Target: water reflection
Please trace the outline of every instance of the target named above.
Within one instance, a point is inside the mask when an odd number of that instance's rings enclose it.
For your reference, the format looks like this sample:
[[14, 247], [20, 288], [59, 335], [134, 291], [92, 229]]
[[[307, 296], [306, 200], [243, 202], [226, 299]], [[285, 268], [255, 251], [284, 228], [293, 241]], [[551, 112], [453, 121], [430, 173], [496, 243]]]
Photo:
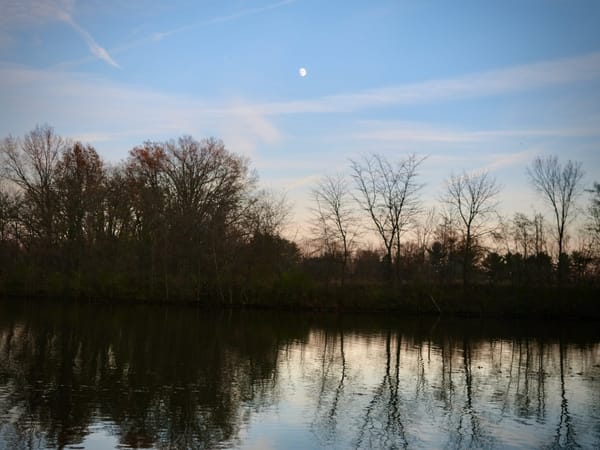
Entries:
[[558, 327], [554, 324], [520, 324], [499, 322], [419, 320], [256, 313], [211, 313], [194, 309], [21, 306], [0, 304], [0, 448], [88, 447], [179, 448], [259, 447], [290, 448], [484, 448], [496, 447], [539, 448], [599, 448], [600, 441], [600, 339], [593, 323]]

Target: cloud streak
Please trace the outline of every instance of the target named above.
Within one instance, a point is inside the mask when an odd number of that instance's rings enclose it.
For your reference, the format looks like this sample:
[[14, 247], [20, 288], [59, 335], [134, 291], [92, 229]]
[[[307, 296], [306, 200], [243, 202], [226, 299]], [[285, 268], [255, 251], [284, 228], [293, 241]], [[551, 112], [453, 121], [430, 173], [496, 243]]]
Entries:
[[73, 134], [88, 135], [99, 141], [129, 141], [133, 139], [138, 143], [143, 139], [162, 139], [182, 134], [217, 135], [236, 145], [235, 151], [252, 152], [258, 144], [274, 144], [283, 139], [283, 135], [270, 119], [250, 105], [238, 103], [235, 108], [216, 108], [203, 100], [161, 93], [146, 89], [113, 83], [101, 78], [83, 74], [37, 70], [20, 67], [0, 65], [0, 103], [4, 107], [0, 115], [0, 136], [10, 133], [20, 134], [27, 131], [21, 127], [49, 121], [59, 129], [71, 129]]
[[[285, 138], [276, 124], [277, 119], [296, 114], [340, 114], [399, 105], [444, 102], [546, 88], [561, 84], [600, 79], [600, 52], [585, 55], [468, 75], [458, 78], [436, 80], [368, 90], [360, 92], [326, 96], [310, 100], [291, 100], [275, 102], [259, 102], [237, 101], [232, 103], [179, 96], [112, 82], [85, 74], [53, 70], [40, 70], [11, 66], [0, 66], [0, 100], [5, 112], [1, 117], [5, 133], [19, 131], [19, 124], [52, 121], [55, 126], [71, 128], [73, 123], [87, 124], [80, 132], [91, 129], [98, 133], [110, 129], [111, 133], [137, 135], [147, 138], [162, 133], [176, 134], [183, 133], [217, 134], [231, 138], [250, 151], [259, 143], [274, 144]], [[468, 131], [407, 122], [383, 122], [360, 122], [346, 136], [358, 141], [455, 143], [476, 142], [507, 137], [596, 137], [599, 133], [595, 123], [589, 123], [584, 127], [547, 129], [493, 130]]]
[[74, 30], [82, 36], [86, 43], [91, 53], [97, 58], [109, 64], [114, 67], [120, 67], [118, 63], [110, 56], [106, 49], [99, 45], [91, 35], [90, 33], [83, 28], [68, 15], [66, 15], [61, 19], [66, 23], [70, 25]]
[[0, 10], [2, 13], [0, 20], [0, 24], [8, 29], [22, 25], [30, 26], [33, 24], [40, 24], [50, 22], [61, 22], [66, 24], [70, 27], [82, 37], [93, 56], [109, 64], [114, 67], [119, 67], [116, 61], [110, 56], [109, 52], [96, 41], [91, 34], [76, 21], [73, 16], [75, 4], [74, 0], [0, 0]]
[[[110, 54], [117, 55], [136, 48], [149, 44], [159, 42], [172, 36], [198, 28], [204, 27], [213, 24], [224, 23], [234, 21], [245, 17], [254, 15], [295, 3], [298, 0], [285, 0], [259, 7], [241, 10], [237, 12], [227, 15], [214, 17], [209, 19], [188, 24], [167, 30], [155, 32], [143, 37], [122, 44], [110, 49]], [[88, 57], [72, 61], [68, 61], [55, 65], [59, 68], [63, 68], [74, 67], [92, 60]], [[106, 50], [102, 49], [105, 54], [111, 59]]]
[[434, 80], [366, 90], [354, 93], [337, 94], [309, 100], [264, 103], [256, 106], [263, 110], [265, 114], [290, 114], [352, 112], [365, 109], [430, 103], [491, 96], [544, 88], [562, 84], [600, 79], [600, 51], [575, 57], [559, 59], [476, 73], [454, 78]]
[[379, 142], [409, 142], [460, 143], [479, 142], [509, 138], [533, 138], [542, 137], [575, 138], [600, 137], [600, 122], [598, 126], [580, 127], [554, 128], [528, 128], [468, 131], [436, 126], [428, 123], [396, 121], [362, 121], [357, 123], [357, 128], [363, 130], [351, 134], [351, 139]]
[[21, 25], [40, 24], [53, 21], [61, 20], [61, 16], [71, 14], [74, 8], [74, 0], [0, 0], [0, 10], [2, 13], [0, 16], [0, 25], [9, 28]]
[[153, 34], [143, 41], [146, 42], [151, 40], [158, 41], [170, 36], [196, 28], [212, 24], [229, 22], [248, 16], [257, 14], [282, 7], [296, 2], [296, 0], [285, 0], [260, 7], [241, 10], [232, 14], [217, 17], [189, 24], [163, 32], [158, 32]]

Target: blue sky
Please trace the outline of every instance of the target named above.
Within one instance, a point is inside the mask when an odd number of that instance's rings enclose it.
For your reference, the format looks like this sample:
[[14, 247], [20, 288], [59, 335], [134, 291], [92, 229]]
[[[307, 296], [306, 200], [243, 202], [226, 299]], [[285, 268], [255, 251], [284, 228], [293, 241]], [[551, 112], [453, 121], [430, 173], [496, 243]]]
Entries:
[[[250, 157], [263, 185], [287, 191], [300, 224], [306, 216], [309, 192], [320, 175], [347, 170], [349, 159], [371, 151], [394, 158], [413, 152], [429, 156], [422, 168], [425, 198], [433, 203], [443, 189], [444, 180], [453, 172], [489, 169], [504, 187], [501, 206], [503, 212], [545, 210], [527, 183], [525, 167], [537, 154], [552, 154], [584, 162], [587, 184], [600, 179], [600, 1], [402, 1], [244, 0], [155, 2], [138, 0], [0, 0], [0, 136], [24, 134], [40, 123], [50, 123], [59, 134], [91, 143], [108, 162], [124, 159], [130, 149], [146, 140], [161, 140], [190, 134], [197, 138], [215, 136], [222, 139], [230, 150]], [[306, 67], [308, 76], [300, 77], [299, 67]]]

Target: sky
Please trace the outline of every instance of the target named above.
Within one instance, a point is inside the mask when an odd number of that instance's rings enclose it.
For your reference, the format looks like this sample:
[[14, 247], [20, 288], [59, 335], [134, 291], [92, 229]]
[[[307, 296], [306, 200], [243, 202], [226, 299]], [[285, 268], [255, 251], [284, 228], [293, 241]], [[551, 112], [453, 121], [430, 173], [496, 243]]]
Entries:
[[526, 168], [537, 155], [551, 155], [583, 162], [586, 186], [600, 180], [600, 2], [594, 0], [444, 1], [376, 0], [368, 1], [278, 0], [180, 0], [165, 2], [138, 0], [0, 0], [0, 136], [22, 136], [39, 124], [51, 124], [58, 134], [92, 144], [107, 162], [123, 161], [131, 148], [148, 140], [159, 141], [190, 135], [198, 139], [212, 136], [222, 139], [229, 150], [249, 158], [263, 186], [285, 192], [293, 207], [297, 234], [304, 231], [310, 205], [310, 191], [321, 176], [349, 170], [349, 161], [374, 152], [395, 160], [414, 152], [427, 158], [420, 171], [425, 203], [434, 205], [444, 190], [445, 180], [453, 173], [489, 170], [502, 186], [500, 209], [502, 213], [548, 211], [528, 183]]

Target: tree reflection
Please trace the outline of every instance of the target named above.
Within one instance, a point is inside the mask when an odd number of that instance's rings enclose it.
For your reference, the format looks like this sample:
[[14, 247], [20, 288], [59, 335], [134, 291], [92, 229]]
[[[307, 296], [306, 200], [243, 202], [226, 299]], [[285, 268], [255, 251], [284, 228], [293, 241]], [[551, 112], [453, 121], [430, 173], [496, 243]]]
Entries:
[[597, 447], [600, 442], [598, 399], [600, 372], [600, 348], [596, 331], [581, 338], [580, 351], [571, 351], [581, 330], [569, 330], [569, 341], [559, 334], [514, 328], [508, 334], [506, 322], [496, 327], [474, 321], [441, 323], [360, 318], [344, 319], [322, 316], [274, 315], [263, 313], [206, 312], [194, 309], [81, 307], [60, 309], [37, 307], [23, 312], [0, 305], [0, 447], [23, 449], [73, 446], [84, 442], [92, 427], [101, 426], [123, 446], [139, 448], [209, 448], [238, 446], [246, 430], [268, 415], [268, 410], [294, 411], [294, 432], [305, 422], [308, 446], [349, 448], [479, 448], [497, 446], [528, 447]]
[[573, 422], [568, 407], [568, 403], [565, 386], [565, 373], [564, 366], [566, 358], [566, 349], [563, 341], [559, 340], [559, 354], [560, 382], [561, 396], [559, 421], [556, 429], [556, 433], [554, 443], [554, 448], [580, 448], [580, 446], [575, 439], [575, 432]]
[[[342, 348], [343, 333], [336, 342], [328, 336], [322, 358], [313, 430], [329, 437], [320, 441], [322, 446], [342, 442], [356, 448], [485, 448], [501, 446], [516, 426], [533, 427], [531, 432], [524, 431], [511, 446], [542, 447], [544, 436], [553, 439], [554, 430], [550, 425], [554, 412], [559, 418], [556, 446], [576, 447], [574, 422], [567, 406], [564, 369], [554, 362], [565, 361], [565, 349], [543, 337], [535, 339], [520, 334], [513, 340], [479, 337], [472, 332], [460, 336], [445, 330], [439, 334], [422, 335], [422, 330], [407, 330], [405, 335], [390, 328], [376, 339], [381, 345], [381, 353], [373, 353], [371, 342], [364, 342], [370, 363], [381, 375], [370, 384], [354, 368], [357, 358], [344, 358], [343, 371], [335, 367], [332, 356]], [[587, 349], [577, 361], [582, 367], [582, 374], [589, 373], [598, 362], [599, 355]], [[344, 413], [346, 427], [337, 422], [327, 421], [325, 411], [335, 411], [334, 417], [338, 417], [340, 404]], [[560, 382], [561, 389], [548, 390], [547, 377]], [[342, 375], [342, 390], [336, 389], [332, 379]], [[560, 417], [556, 408], [548, 409], [548, 404], [554, 405], [560, 399]], [[540, 444], [531, 444], [538, 439]]]
[[332, 333], [324, 331], [322, 335], [322, 352], [320, 358], [319, 385], [315, 413], [310, 427], [323, 445], [334, 444], [337, 433], [339, 405], [344, 393], [344, 385], [347, 375], [346, 359], [344, 347], [344, 335], [343, 330]]
[[399, 375], [400, 363], [400, 353], [401, 340], [399, 334], [397, 336], [394, 356], [392, 358], [392, 334], [389, 330], [385, 339], [385, 370], [382, 380], [375, 390], [374, 394], [364, 411], [362, 421], [355, 444], [356, 448], [366, 447], [371, 448], [408, 448], [408, 442], [406, 438], [402, 415], [402, 411], [400, 407], [399, 391], [400, 381]]
[[304, 336], [308, 329], [290, 324], [266, 331], [237, 316], [226, 318], [206, 314], [189, 317], [188, 311], [149, 311], [142, 308], [103, 312], [81, 308], [76, 313], [69, 311], [29, 315], [26, 323], [6, 313], [0, 317], [0, 392], [7, 391], [0, 404], [0, 415], [14, 415], [11, 431], [3, 430], [1, 439], [10, 440], [10, 433], [20, 445], [14, 448], [35, 448], [40, 438], [45, 445], [59, 448], [82, 442], [90, 427], [98, 419], [112, 423], [111, 432], [119, 436], [119, 442], [123, 445], [139, 448], [162, 446], [182, 448], [210, 448], [235, 438], [243, 419], [243, 405], [250, 399], [255, 409], [267, 402], [275, 386], [280, 342]]

